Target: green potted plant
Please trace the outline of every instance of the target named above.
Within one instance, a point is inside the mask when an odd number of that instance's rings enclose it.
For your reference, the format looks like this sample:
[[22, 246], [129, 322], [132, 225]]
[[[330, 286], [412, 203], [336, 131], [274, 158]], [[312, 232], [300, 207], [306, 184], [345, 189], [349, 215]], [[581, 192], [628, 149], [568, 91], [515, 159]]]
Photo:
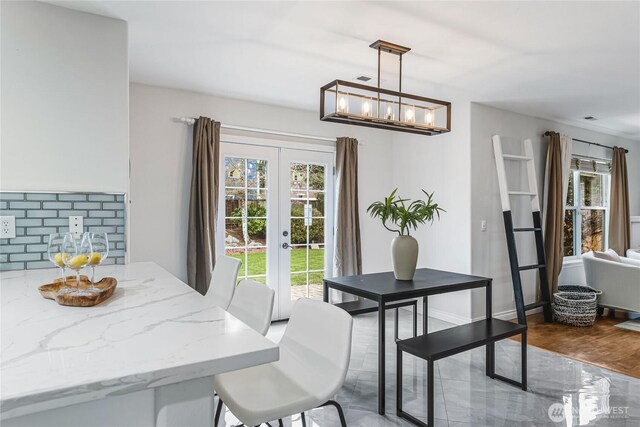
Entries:
[[427, 196], [426, 200], [414, 200], [404, 199], [397, 195], [397, 187], [382, 201], [374, 202], [367, 208], [367, 212], [374, 218], [379, 218], [386, 229], [398, 234], [393, 240], [391, 244], [392, 261], [396, 280], [413, 280], [416, 268], [419, 247], [417, 240], [410, 235], [410, 230], [416, 230], [420, 224], [434, 221], [435, 217], [440, 218], [440, 212], [447, 212], [433, 201], [433, 193], [429, 194], [425, 190], [421, 191]]

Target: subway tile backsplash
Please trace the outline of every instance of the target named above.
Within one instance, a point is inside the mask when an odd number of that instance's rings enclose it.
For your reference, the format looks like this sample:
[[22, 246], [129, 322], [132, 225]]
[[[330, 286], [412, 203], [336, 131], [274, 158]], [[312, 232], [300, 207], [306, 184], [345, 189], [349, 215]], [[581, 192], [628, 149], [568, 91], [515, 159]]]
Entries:
[[84, 231], [108, 232], [110, 249], [105, 264], [124, 264], [126, 247], [126, 231], [125, 198], [124, 194], [66, 193], [34, 193], [0, 192], [0, 216], [15, 216], [16, 224], [16, 237], [11, 239], [0, 239], [0, 271], [47, 268], [54, 268], [53, 264], [48, 259], [47, 251], [48, 235], [52, 233], [68, 231], [68, 216], [83, 216]]

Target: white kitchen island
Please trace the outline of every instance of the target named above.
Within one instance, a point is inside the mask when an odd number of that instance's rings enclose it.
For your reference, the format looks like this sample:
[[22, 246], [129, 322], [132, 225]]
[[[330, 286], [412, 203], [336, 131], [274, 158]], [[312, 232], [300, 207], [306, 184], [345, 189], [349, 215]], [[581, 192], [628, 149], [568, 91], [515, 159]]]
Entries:
[[66, 307], [40, 297], [37, 287], [59, 276], [57, 269], [0, 273], [1, 326], [0, 379], [0, 419], [3, 427], [26, 426], [209, 426], [213, 424], [213, 402], [212, 375], [274, 361], [279, 357], [277, 346], [225, 311], [211, 304], [207, 299], [154, 263], [135, 263], [123, 266], [103, 266], [96, 270], [97, 277], [110, 276], [118, 279], [117, 291], [110, 299], [94, 307]]

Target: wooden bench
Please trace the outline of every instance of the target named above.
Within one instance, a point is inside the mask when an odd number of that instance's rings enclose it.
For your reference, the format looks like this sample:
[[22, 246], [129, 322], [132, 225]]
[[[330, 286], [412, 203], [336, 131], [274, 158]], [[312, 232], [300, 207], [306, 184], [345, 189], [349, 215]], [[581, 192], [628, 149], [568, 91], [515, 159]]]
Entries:
[[[411, 338], [397, 341], [397, 416], [405, 419], [421, 427], [432, 427], [434, 422], [434, 361], [478, 347], [487, 346], [486, 375], [493, 379], [498, 379], [519, 387], [526, 391], [527, 387], [527, 374], [526, 325], [491, 318]], [[428, 367], [427, 392], [427, 420], [426, 424], [412, 415], [402, 410], [402, 357], [403, 351], [427, 361]], [[520, 382], [495, 374], [495, 342], [519, 334], [521, 335], [522, 378]]]
[[[378, 311], [378, 303], [374, 301], [365, 299], [358, 299], [360, 300], [337, 303], [334, 305], [346, 311], [353, 316], [361, 314], [376, 312]], [[394, 309], [394, 335], [396, 343], [399, 340], [398, 335], [398, 318], [399, 316], [398, 309], [402, 307], [407, 307], [411, 306], [413, 311], [413, 337], [416, 337], [417, 333], [417, 300], [407, 300], [385, 304], [385, 309]]]

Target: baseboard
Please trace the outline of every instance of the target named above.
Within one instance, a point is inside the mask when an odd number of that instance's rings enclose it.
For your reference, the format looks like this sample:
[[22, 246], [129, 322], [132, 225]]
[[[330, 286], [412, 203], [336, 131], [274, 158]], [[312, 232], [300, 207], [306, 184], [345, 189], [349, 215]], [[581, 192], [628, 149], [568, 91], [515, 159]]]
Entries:
[[[472, 319], [471, 318], [458, 315], [445, 311], [433, 308], [429, 308], [429, 317], [431, 317], [451, 323], [456, 325], [460, 325], [469, 323], [472, 321], [477, 321], [485, 319], [485, 316], [479, 316]], [[512, 320], [517, 318], [517, 313], [515, 309], [505, 311], [493, 314], [493, 318], [504, 320]], [[527, 315], [538, 313], [542, 312], [542, 308], [541, 307], [528, 311]], [[411, 309], [404, 306], [402, 309], [410, 311]]]
[[428, 311], [429, 316], [434, 318], [458, 325], [467, 324], [472, 320], [468, 317], [462, 316], [445, 311], [439, 310], [440, 309], [429, 308]]
[[[509, 310], [493, 314], [493, 318], [504, 320], [508, 321], [509, 320], [517, 319], [517, 313], [515, 309]], [[542, 312], [542, 308], [540, 307], [526, 312], [528, 316], [529, 315], [537, 313]], [[475, 318], [472, 321], [476, 321], [480, 320], [485, 319], [485, 316], [479, 316]]]

